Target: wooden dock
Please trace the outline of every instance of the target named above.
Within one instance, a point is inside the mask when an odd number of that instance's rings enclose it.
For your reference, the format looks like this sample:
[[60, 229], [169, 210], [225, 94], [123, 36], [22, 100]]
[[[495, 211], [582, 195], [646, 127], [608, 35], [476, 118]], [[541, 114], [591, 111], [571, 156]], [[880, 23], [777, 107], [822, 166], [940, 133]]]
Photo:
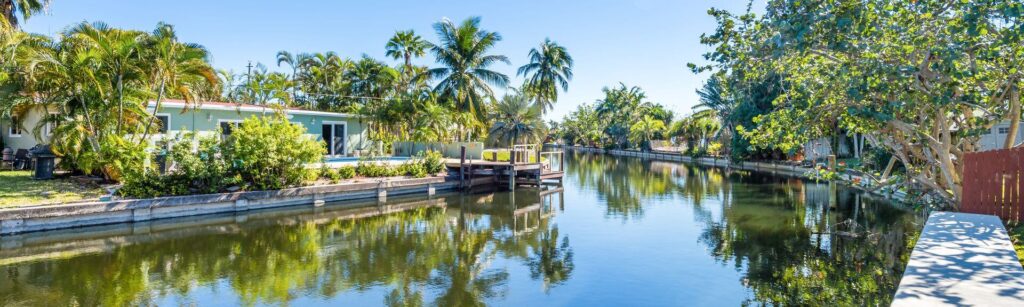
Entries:
[[[446, 159], [446, 166], [451, 170], [458, 173], [461, 188], [466, 189], [483, 186], [507, 186], [509, 190], [514, 190], [517, 186], [524, 185], [540, 187], [549, 184], [561, 184], [564, 173], [564, 155], [563, 151], [542, 152], [532, 149], [531, 145], [517, 145], [517, 147], [522, 146], [522, 149], [514, 149], [510, 151], [510, 161], [504, 162], [497, 162], [497, 153], [493, 153], [492, 160], [474, 159], [467, 159], [464, 154], [458, 159]], [[548, 157], [548, 161], [544, 161], [543, 157]]]

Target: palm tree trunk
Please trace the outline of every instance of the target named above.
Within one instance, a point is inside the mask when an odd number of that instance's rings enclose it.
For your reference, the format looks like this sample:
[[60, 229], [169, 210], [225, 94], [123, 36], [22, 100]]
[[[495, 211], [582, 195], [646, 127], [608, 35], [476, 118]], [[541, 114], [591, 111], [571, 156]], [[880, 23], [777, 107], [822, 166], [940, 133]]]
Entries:
[[152, 125], [157, 113], [160, 109], [161, 104], [163, 95], [164, 95], [165, 79], [161, 79], [160, 87], [156, 101], [154, 107], [153, 116], [149, 118], [143, 134], [141, 139], [139, 141], [140, 144], [145, 141], [149, 134], [150, 129], [149, 129]]
[[123, 122], [124, 114], [123, 91], [123, 84], [122, 75], [119, 71], [117, 78], [118, 88], [118, 119], [116, 131], [119, 136], [122, 131]]

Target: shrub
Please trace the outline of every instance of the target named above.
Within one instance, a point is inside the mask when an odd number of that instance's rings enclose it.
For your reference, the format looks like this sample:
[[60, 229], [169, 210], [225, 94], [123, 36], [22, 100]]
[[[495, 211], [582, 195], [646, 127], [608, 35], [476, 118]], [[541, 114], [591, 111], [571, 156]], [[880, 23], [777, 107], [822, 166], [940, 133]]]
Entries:
[[337, 169], [338, 174], [340, 179], [350, 179], [356, 176], [356, 170], [354, 167], [350, 166], [344, 166]]
[[398, 169], [388, 164], [381, 163], [377, 163], [372, 161], [365, 160], [359, 162], [355, 170], [358, 175], [365, 177], [385, 177], [396, 176], [400, 175]]
[[406, 162], [399, 166], [398, 171], [399, 175], [405, 175], [414, 177], [419, 178], [426, 177], [428, 173], [424, 163], [414, 159]]
[[330, 168], [325, 167], [321, 169], [320, 179], [321, 178], [326, 179], [330, 181], [335, 183], [341, 180], [341, 176], [338, 170]]
[[234, 171], [247, 183], [257, 190], [279, 189], [301, 183], [308, 174], [304, 165], [320, 160], [326, 150], [323, 144], [305, 135], [305, 129], [300, 125], [290, 123], [281, 113], [271, 117], [251, 117], [243, 122], [225, 142], [225, 160], [231, 162]]
[[315, 169], [306, 169], [305, 165], [319, 160], [325, 150], [321, 143], [304, 135], [305, 131], [301, 126], [290, 123], [281, 115], [270, 117], [251, 117], [235, 130], [233, 136], [226, 139], [216, 136], [199, 137], [191, 133], [180, 135], [173, 142], [169, 142], [168, 161], [171, 167], [165, 175], [140, 167], [118, 167], [124, 171], [123, 186], [119, 191], [121, 195], [133, 197], [147, 197], [221, 192], [231, 186], [240, 185], [242, 189], [270, 190], [298, 184], [306, 180], [314, 180], [323, 173]]
[[144, 198], [149, 198], [168, 194], [164, 186], [164, 182], [163, 178], [154, 172], [133, 172], [126, 173], [123, 179], [124, 185], [118, 190], [118, 194], [125, 196]]
[[707, 153], [711, 155], [718, 156], [721, 152], [723, 145], [722, 143], [718, 142], [711, 142], [707, 147]]
[[437, 174], [445, 170], [446, 166], [445, 165], [444, 159], [441, 153], [437, 151], [430, 150], [422, 153], [423, 159], [422, 158], [423, 167], [428, 174]]

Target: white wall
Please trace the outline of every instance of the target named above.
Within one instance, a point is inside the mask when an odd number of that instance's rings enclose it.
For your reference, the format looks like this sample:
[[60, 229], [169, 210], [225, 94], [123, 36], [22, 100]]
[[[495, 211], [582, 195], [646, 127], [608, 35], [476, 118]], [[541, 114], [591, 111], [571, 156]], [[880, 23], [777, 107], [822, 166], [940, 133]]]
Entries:
[[[1004, 121], [991, 128], [986, 134], [982, 135], [979, 144], [979, 151], [984, 151], [1002, 149], [1009, 130], [1010, 122], [1008, 121]], [[1021, 123], [1018, 133], [1014, 142], [1015, 145], [1024, 142], [1024, 123]]]

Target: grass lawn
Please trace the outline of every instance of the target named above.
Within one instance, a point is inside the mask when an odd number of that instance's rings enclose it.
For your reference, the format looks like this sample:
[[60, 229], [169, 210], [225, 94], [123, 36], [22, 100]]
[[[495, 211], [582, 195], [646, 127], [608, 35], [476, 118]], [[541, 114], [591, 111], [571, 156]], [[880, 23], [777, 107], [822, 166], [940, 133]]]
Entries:
[[85, 200], [95, 199], [102, 195], [106, 194], [104, 189], [97, 187], [87, 187], [66, 179], [42, 180], [32, 180], [30, 171], [0, 171], [0, 208], [8, 208], [31, 205], [52, 204]]

